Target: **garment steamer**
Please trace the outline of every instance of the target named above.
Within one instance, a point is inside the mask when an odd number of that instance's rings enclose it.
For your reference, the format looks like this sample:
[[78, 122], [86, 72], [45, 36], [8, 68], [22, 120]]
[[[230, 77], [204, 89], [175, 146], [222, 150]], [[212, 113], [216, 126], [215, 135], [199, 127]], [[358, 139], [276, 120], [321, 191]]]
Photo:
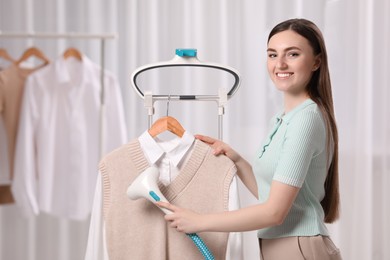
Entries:
[[[155, 167], [149, 167], [138, 176], [127, 189], [127, 195], [130, 199], [135, 200], [140, 198], [144, 198], [154, 203], [160, 201], [168, 202], [168, 201], [158, 188], [157, 182], [159, 175], [159, 170]], [[185, 234], [191, 239], [198, 249], [202, 254], [206, 260], [214, 260], [215, 258], [207, 247], [202, 239], [195, 233]], [[171, 214], [172, 212], [164, 208], [159, 208], [166, 214]]]

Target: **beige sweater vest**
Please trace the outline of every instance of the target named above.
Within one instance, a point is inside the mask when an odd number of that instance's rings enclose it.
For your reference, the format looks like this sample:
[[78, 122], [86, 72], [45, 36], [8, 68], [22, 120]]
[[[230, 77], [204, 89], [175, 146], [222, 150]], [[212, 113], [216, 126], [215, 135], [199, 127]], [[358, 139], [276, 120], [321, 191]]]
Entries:
[[[165, 222], [163, 213], [152, 203], [146, 199], [130, 200], [126, 195], [127, 188], [138, 175], [149, 166], [137, 139], [115, 150], [103, 158], [100, 164], [100, 169], [102, 174], [103, 192], [103, 212], [104, 216], [107, 248], [110, 260], [126, 259], [143, 260], [181, 260], [204, 259], [190, 238], [172, 228]], [[161, 191], [170, 202], [178, 206], [188, 208], [200, 213], [228, 211], [229, 190], [232, 178], [236, 171], [235, 164], [225, 156], [214, 156], [208, 145], [196, 140], [192, 152], [182, 170], [172, 183], [166, 187], [159, 183]], [[218, 232], [205, 232], [198, 235], [202, 238], [217, 260], [225, 259], [228, 237], [228, 233]]]

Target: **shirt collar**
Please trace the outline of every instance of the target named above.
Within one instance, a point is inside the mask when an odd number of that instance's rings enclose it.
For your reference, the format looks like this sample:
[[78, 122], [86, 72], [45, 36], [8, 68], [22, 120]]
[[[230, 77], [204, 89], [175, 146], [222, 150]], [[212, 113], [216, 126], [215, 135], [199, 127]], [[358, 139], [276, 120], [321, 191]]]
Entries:
[[[55, 72], [59, 83], [66, 83], [71, 81], [71, 80], [66, 63], [68, 62], [62, 55], [56, 60], [55, 65]], [[84, 74], [82, 75], [83, 80], [82, 81], [86, 79], [85, 74], [87, 71], [88, 66], [92, 63], [86, 55], [82, 54], [82, 62], [81, 60], [82, 70], [79, 72]]]
[[141, 147], [145, 155], [149, 160], [150, 164], [155, 164], [162, 156], [166, 155], [170, 160], [173, 165], [177, 167], [181, 160], [183, 159], [195, 140], [195, 138], [192, 134], [187, 131], [185, 131], [182, 137], [178, 137], [168, 141], [163, 141], [157, 138], [153, 138], [146, 130], [142, 135], [138, 137]]
[[311, 98], [307, 99], [303, 102], [290, 111], [286, 114], [284, 114], [284, 112], [279, 113], [276, 117], [276, 122], [278, 122], [283, 119], [283, 121], [287, 122], [288, 123], [295, 114], [300, 111], [306, 107], [310, 105], [315, 104], [315, 103]]

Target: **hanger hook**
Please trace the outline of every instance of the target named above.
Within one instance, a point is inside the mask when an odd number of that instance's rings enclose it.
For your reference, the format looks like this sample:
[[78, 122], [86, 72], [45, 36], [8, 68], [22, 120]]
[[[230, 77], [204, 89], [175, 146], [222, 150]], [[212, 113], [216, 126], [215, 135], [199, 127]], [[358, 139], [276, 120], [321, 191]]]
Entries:
[[169, 114], [169, 109], [170, 99], [170, 95], [169, 93], [168, 98], [167, 105], [166, 116], [170, 115]]

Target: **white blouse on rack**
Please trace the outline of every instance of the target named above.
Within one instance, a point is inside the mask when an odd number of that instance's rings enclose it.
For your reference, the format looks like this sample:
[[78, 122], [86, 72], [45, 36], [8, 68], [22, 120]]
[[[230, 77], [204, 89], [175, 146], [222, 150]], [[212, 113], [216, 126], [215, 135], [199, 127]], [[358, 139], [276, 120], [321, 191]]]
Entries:
[[101, 130], [104, 134], [103, 152], [108, 152], [125, 143], [127, 139], [121, 92], [117, 80], [112, 73], [105, 71], [105, 128], [100, 130], [101, 96], [101, 86], [100, 82], [101, 72], [101, 67], [84, 56], [81, 62], [73, 58], [64, 59], [61, 55], [56, 61], [33, 73], [27, 78], [23, 97], [16, 145], [14, 175], [12, 190], [16, 203], [26, 215], [36, 215], [42, 212], [74, 220], [83, 220], [87, 219], [91, 211], [97, 175], [97, 167], [100, 157]]

